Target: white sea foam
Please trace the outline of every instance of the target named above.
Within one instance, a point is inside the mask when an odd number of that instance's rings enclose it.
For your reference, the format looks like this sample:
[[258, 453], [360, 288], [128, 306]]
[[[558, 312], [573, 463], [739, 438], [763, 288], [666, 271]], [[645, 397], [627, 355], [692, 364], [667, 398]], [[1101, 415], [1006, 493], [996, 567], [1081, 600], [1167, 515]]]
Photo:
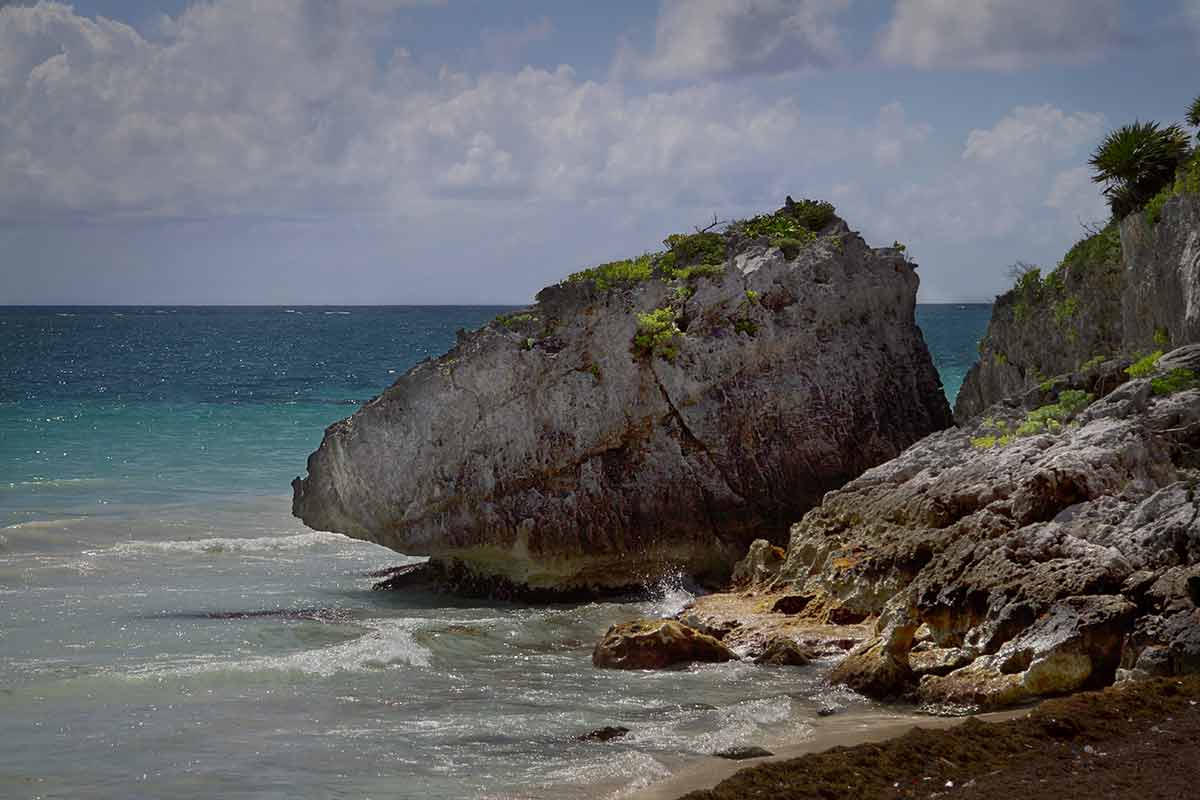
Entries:
[[159, 541], [137, 540], [121, 543], [103, 550], [92, 551], [88, 555], [191, 554], [216, 555], [238, 555], [271, 554], [302, 551], [316, 551], [333, 552], [354, 547], [357, 543], [339, 534], [313, 531], [307, 533], [247, 538], [225, 537], [184, 540], [169, 540]]
[[66, 528], [83, 522], [87, 522], [89, 518], [85, 517], [73, 517], [69, 518], [65, 518], [41, 520], [32, 520], [24, 522], [16, 523], [0, 528], [0, 530], [10, 531], [29, 530], [50, 530]]
[[412, 630], [418, 624], [424, 624], [424, 620], [376, 620], [365, 623], [371, 629], [359, 638], [338, 644], [285, 655], [258, 657], [235, 661], [201, 661], [181, 666], [153, 667], [131, 672], [131, 677], [157, 678], [202, 676], [207, 674], [281, 672], [327, 677], [346, 672], [362, 672], [402, 666], [427, 667], [430, 663], [430, 652], [415, 641]]

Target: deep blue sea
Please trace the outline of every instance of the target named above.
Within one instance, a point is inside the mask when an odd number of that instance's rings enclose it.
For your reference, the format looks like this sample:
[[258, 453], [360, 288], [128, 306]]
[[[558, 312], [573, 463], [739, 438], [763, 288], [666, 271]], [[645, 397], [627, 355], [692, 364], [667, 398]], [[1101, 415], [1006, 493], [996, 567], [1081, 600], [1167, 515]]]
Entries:
[[[0, 308], [0, 797], [294, 798], [298, 797], [529, 798], [614, 796], [672, 773], [723, 746], [819, 736], [818, 705], [843, 705], [850, 720], [886, 713], [795, 671], [724, 664], [648, 675], [592, 670], [590, 646], [609, 623], [638, 614], [672, 611], [690, 597], [688, 586], [666, 581], [649, 601], [537, 608], [371, 593], [368, 572], [406, 559], [382, 548], [307, 530], [290, 516], [290, 487], [327, 425], [353, 412], [419, 360], [446, 351], [459, 328], [475, 328], [504, 310], [500, 307], [288, 308]], [[917, 315], [950, 397], [956, 393], [991, 313], [988, 305], [922, 305]], [[634, 729], [629, 737], [601, 746], [574, 741], [575, 735], [613, 723]]]

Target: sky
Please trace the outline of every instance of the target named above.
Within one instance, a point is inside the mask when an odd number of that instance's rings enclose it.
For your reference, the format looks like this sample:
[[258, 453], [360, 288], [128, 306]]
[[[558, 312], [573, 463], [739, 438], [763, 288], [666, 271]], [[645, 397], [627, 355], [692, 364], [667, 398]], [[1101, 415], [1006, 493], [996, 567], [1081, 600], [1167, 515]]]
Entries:
[[520, 304], [573, 270], [658, 249], [665, 234], [775, 209], [787, 195], [831, 200], [852, 227], [877, 247], [902, 241], [919, 266], [922, 302], [989, 301], [1008, 284], [1007, 267], [1018, 259], [1052, 268], [1085, 228], [1108, 217], [1086, 159], [1108, 130], [1136, 119], [1181, 120], [1200, 83], [1200, 0], [400, 0], [80, 0], [74, 3], [0, 1], [0, 304]]

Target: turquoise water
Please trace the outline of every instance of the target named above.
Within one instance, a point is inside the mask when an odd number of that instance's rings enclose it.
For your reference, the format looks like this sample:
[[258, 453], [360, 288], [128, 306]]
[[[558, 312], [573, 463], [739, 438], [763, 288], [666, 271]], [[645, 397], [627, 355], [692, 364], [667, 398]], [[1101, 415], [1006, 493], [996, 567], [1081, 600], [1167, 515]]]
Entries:
[[[644, 601], [530, 609], [428, 596], [371, 593], [368, 572], [405, 561], [382, 548], [304, 529], [289, 514], [289, 484], [329, 423], [347, 415], [418, 361], [448, 349], [458, 328], [477, 327], [503, 308], [78, 308], [0, 309], [0, 797], [331, 797], [530, 798], [607, 796], [664, 776], [721, 747], [813, 735], [817, 706], [834, 704], [856, 711], [863, 702], [819, 684], [814, 671], [774, 670], [737, 664], [649, 674], [596, 671], [589, 664], [590, 646], [608, 624], [639, 614], [673, 612], [692, 596], [683, 581], [665, 581]], [[955, 392], [986, 323], [988, 306], [921, 306], [918, 315], [948, 391]], [[614, 723], [634, 729], [628, 738], [600, 746], [573, 740], [593, 728]]]

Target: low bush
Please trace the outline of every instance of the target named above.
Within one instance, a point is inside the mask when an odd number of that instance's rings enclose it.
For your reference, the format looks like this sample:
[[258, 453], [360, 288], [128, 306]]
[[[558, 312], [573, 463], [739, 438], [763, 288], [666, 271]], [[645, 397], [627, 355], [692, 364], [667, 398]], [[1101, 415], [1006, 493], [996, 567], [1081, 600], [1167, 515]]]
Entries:
[[650, 279], [653, 273], [654, 257], [649, 253], [637, 258], [611, 262], [574, 273], [567, 277], [567, 282], [578, 282], [591, 281], [601, 292], [614, 288], [633, 285]]
[[1162, 376], [1153, 379], [1151, 383], [1152, 394], [1156, 396], [1164, 396], [1173, 394], [1180, 391], [1196, 388], [1200, 385], [1200, 378], [1195, 371], [1184, 368], [1177, 368]]
[[675, 321], [675, 310], [669, 307], [662, 307], [650, 312], [638, 315], [638, 327], [633, 339], [633, 352], [637, 355], [647, 357], [658, 357], [671, 362], [678, 356], [678, 338], [682, 333]]
[[1148, 377], [1156, 372], [1158, 360], [1164, 355], [1163, 350], [1159, 350], [1142, 357], [1125, 370], [1131, 379], [1138, 379]]

